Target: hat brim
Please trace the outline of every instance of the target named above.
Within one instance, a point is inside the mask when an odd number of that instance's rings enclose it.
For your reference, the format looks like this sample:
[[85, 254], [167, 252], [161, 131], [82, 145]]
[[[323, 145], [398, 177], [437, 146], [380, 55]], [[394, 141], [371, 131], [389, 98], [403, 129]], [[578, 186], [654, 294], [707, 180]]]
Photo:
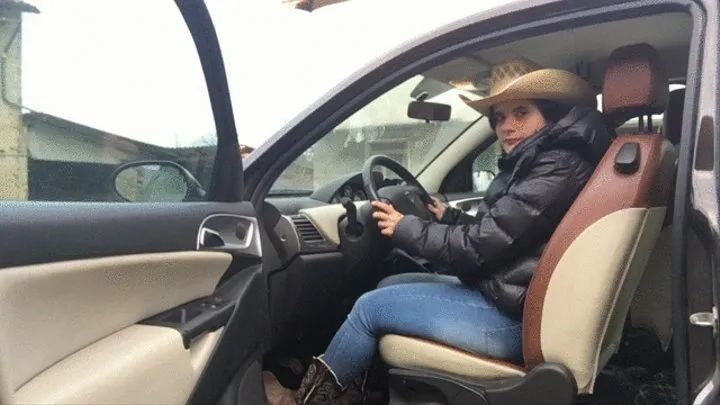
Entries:
[[571, 105], [581, 105], [597, 108], [597, 100], [595, 95], [588, 83], [577, 75], [567, 71], [556, 69], [541, 69], [524, 75], [512, 81], [504, 88], [495, 94], [479, 100], [472, 100], [461, 95], [464, 102], [477, 111], [484, 115], [488, 115], [492, 106], [507, 101], [533, 99], [542, 99], [559, 102]]

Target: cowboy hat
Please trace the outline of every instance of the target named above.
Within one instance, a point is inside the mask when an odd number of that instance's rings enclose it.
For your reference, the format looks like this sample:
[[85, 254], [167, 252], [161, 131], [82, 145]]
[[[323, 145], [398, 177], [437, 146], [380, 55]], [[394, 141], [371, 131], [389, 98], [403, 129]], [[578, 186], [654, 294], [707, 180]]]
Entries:
[[491, 70], [491, 81], [489, 95], [485, 98], [477, 100], [472, 100], [464, 96], [460, 96], [469, 106], [484, 115], [488, 115], [492, 106], [501, 102], [513, 100], [536, 99], [544, 99], [572, 105], [585, 105], [596, 109], [597, 105], [596, 96], [588, 83], [578, 76], [565, 70], [545, 68], [541, 68], [536, 64], [524, 58], [518, 58], [493, 66]]

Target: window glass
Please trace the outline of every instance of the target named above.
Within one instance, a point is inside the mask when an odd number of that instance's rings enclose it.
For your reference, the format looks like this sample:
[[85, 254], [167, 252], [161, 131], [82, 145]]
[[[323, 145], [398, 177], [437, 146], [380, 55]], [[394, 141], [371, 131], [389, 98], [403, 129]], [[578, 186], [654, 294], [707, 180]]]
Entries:
[[[440, 153], [470, 125], [480, 117], [479, 113], [465, 104], [459, 96], [466, 92], [418, 75], [389, 91], [356, 112], [309, 149], [284, 171], [271, 190], [270, 195], [310, 193], [323, 185], [344, 175], [360, 171], [367, 158], [376, 154], [386, 155], [399, 162], [415, 175]], [[408, 105], [420, 92], [420, 88], [433, 88], [435, 95], [427, 98], [426, 101], [446, 104], [451, 107], [451, 118], [446, 121], [427, 121], [408, 118]], [[467, 97], [477, 98], [474, 94]]]
[[[23, 2], [9, 2], [0, 9], [0, 43], [5, 53], [0, 74], [0, 199], [11, 200], [97, 201], [183, 201], [204, 199], [210, 183], [216, 148], [215, 127], [204, 77], [192, 38], [175, 3], [168, 1], [123, 0], [27, 0]], [[120, 170], [122, 164], [150, 161]]]
[[501, 154], [500, 143], [496, 141], [478, 155], [473, 162], [472, 166], [473, 192], [484, 192], [488, 187], [490, 183], [494, 178], [498, 171], [498, 160]]

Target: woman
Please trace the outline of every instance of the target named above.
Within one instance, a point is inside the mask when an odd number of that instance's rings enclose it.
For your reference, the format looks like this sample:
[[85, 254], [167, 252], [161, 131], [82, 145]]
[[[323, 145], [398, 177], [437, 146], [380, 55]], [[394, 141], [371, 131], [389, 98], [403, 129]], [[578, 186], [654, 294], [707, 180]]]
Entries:
[[381, 233], [391, 238], [397, 247], [447, 269], [448, 275], [398, 275], [382, 283], [383, 287], [361, 296], [323, 355], [311, 364], [297, 392], [285, 389], [269, 374], [264, 375], [270, 404], [353, 404], [359, 401], [358, 388], [354, 382], [373, 361], [380, 336], [392, 333], [418, 337], [443, 343], [463, 350], [513, 362], [522, 361], [522, 315], [525, 293], [545, 244], [572, 203], [584, 186], [610, 144], [613, 134], [605, 125], [589, 85], [575, 74], [555, 69], [540, 69], [522, 58], [492, 67], [491, 92], [486, 99], [465, 102], [487, 116], [502, 145], [503, 155], [499, 161], [499, 173], [489, 186], [482, 208], [474, 218], [437, 202], [427, 208], [440, 220], [434, 223], [398, 212], [390, 205], [377, 201], [372, 203]]

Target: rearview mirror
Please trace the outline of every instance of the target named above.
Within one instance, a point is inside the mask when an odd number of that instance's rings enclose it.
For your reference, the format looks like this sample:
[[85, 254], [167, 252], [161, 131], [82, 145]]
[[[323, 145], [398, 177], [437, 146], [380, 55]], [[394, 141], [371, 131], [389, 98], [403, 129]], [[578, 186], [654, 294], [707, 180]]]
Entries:
[[203, 200], [206, 193], [193, 175], [182, 166], [172, 161], [139, 161], [125, 164], [117, 168], [112, 176], [113, 188], [118, 197], [128, 202], [177, 202], [199, 200]]
[[413, 101], [408, 104], [407, 114], [409, 118], [421, 119], [427, 122], [432, 121], [449, 121], [451, 116], [451, 106], [446, 104], [422, 101]]

